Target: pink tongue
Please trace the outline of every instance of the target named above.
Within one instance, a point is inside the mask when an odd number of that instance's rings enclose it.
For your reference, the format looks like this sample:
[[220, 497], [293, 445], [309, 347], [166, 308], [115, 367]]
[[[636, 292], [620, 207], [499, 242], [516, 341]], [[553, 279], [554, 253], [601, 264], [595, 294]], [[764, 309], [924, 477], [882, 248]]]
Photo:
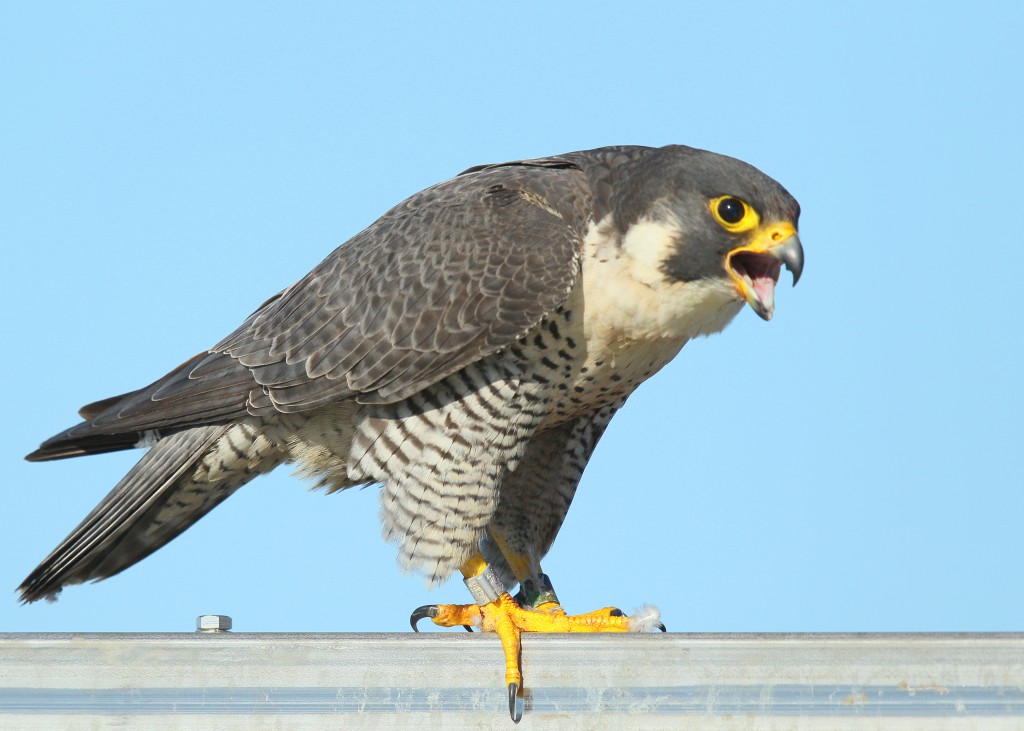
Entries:
[[767, 311], [772, 312], [774, 308], [774, 300], [775, 280], [772, 276], [762, 275], [752, 278], [752, 284], [755, 292]]

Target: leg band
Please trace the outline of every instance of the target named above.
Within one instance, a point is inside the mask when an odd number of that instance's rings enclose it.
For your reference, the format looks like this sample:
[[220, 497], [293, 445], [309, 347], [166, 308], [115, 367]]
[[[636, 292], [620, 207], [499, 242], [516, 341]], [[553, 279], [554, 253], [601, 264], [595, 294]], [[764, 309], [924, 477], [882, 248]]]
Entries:
[[551, 582], [546, 574], [542, 573], [536, 576], [530, 577], [521, 582], [520, 589], [515, 598], [518, 604], [523, 607], [534, 608], [545, 603], [559, 603]]
[[489, 566], [479, 575], [472, 577], [465, 578], [464, 582], [477, 604], [481, 606], [495, 602], [506, 589], [493, 570]]

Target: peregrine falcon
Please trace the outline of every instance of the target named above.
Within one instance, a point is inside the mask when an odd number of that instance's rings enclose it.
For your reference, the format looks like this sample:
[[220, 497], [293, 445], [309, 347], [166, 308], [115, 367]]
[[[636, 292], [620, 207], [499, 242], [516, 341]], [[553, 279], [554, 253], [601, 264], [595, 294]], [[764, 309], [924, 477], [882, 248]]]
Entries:
[[639, 385], [670, 361], [691, 338], [721, 331], [747, 303], [765, 321], [773, 316], [775, 286], [784, 264], [797, 282], [803, 267], [796, 201], [780, 184], [743, 161], [675, 144], [661, 148], [618, 146], [472, 168], [401, 202], [337, 249], [304, 278], [269, 299], [227, 337], [144, 388], [82, 407], [82, 422], [46, 441], [26, 459], [42, 461], [135, 448], [147, 449], [138, 463], [19, 587], [24, 602], [55, 598], [64, 586], [113, 576], [168, 543], [254, 477], [289, 462], [329, 492], [378, 483], [383, 536], [397, 545], [400, 565], [438, 583], [460, 570], [475, 603], [420, 607], [411, 616], [443, 626], [472, 625], [499, 633], [505, 653], [510, 712], [517, 721], [521, 712], [520, 632], [642, 631], [662, 627], [653, 607], [628, 617], [611, 607], [582, 615], [565, 614], [541, 565], [566, 515], [585, 466], [611, 418]]

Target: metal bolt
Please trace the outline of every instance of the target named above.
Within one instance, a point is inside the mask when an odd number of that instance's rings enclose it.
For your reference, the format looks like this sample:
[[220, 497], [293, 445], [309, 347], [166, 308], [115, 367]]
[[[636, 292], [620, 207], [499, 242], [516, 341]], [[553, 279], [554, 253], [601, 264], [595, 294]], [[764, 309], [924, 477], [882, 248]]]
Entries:
[[222, 615], [199, 615], [196, 621], [196, 628], [198, 632], [225, 632], [232, 629], [232, 620], [230, 616]]

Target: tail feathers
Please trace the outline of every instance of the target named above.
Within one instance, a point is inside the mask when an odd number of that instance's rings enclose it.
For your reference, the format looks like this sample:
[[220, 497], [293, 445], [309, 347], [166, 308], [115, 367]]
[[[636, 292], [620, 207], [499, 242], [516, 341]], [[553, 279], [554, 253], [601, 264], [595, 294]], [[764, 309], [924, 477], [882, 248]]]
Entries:
[[[263, 453], [256, 445], [263, 438], [250, 426], [237, 424], [197, 427], [160, 439], [89, 515], [30, 575], [19, 588], [22, 601], [54, 600], [64, 586], [106, 578], [122, 571], [172, 540], [254, 476], [272, 469], [279, 461], [263, 439]], [[225, 460], [224, 454], [237, 455], [241, 445], [250, 451], [246, 459]]]

